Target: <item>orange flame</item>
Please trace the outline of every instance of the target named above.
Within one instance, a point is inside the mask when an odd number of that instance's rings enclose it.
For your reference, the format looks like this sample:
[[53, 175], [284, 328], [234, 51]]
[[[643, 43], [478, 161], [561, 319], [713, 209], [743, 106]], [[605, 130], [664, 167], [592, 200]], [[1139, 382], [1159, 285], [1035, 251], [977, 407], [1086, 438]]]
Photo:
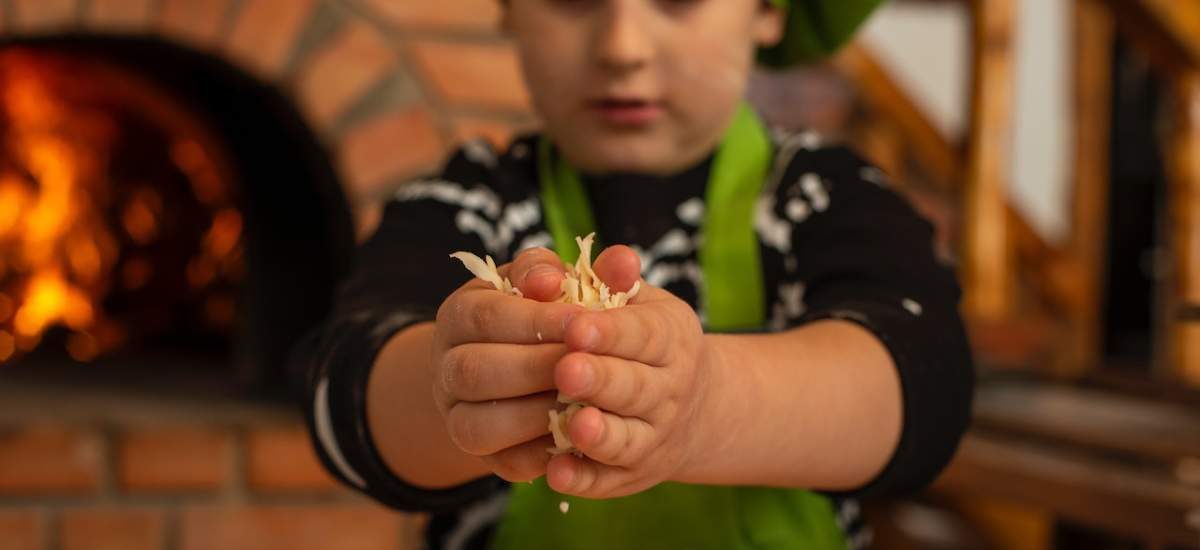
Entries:
[[[65, 349], [73, 359], [88, 362], [123, 342], [130, 331], [119, 322], [105, 316], [99, 305], [111, 287], [133, 290], [144, 288], [159, 269], [144, 256], [129, 257], [118, 267], [121, 242], [148, 245], [172, 229], [170, 216], [156, 182], [141, 183], [131, 194], [114, 193], [105, 170], [119, 134], [119, 120], [101, 104], [77, 103], [69, 85], [64, 85], [62, 66], [46, 62], [38, 54], [16, 49], [0, 50], [0, 293], [0, 363], [37, 346], [47, 328], [58, 325], [70, 329]], [[199, 126], [173, 123], [168, 149], [172, 161], [188, 179], [197, 201], [215, 211], [212, 221], [186, 271], [186, 277], [197, 289], [206, 286], [239, 262], [242, 220], [238, 211], [230, 206], [225, 181], [206, 145], [213, 141], [196, 138]], [[199, 314], [209, 321], [230, 322], [232, 303], [216, 297], [205, 302]], [[105, 217], [111, 211], [117, 216], [113, 228]]]
[[62, 127], [70, 120], [66, 107], [55, 100], [39, 75], [33, 60], [14, 56], [4, 65], [2, 105], [7, 123], [7, 154], [14, 164], [24, 168], [27, 176], [23, 177], [11, 172], [0, 173], [0, 239], [11, 253], [3, 261], [31, 274], [12, 316], [13, 335], [6, 332], [0, 339], [0, 361], [13, 355], [14, 340], [23, 347], [37, 342], [42, 332], [52, 324], [62, 324], [76, 331], [84, 331], [97, 320], [90, 292], [67, 277], [71, 272], [82, 282], [95, 281], [107, 266], [95, 239], [88, 236], [104, 232], [104, 224], [86, 208], [89, 198], [83, 188], [83, 169], [91, 165], [84, 156], [98, 154], [79, 146]]

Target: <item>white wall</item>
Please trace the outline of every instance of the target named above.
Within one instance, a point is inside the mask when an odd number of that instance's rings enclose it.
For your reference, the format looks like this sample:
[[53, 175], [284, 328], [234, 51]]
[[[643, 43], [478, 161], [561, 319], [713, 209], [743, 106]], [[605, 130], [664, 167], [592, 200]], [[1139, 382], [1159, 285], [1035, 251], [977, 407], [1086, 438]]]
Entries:
[[[1016, 206], [1042, 235], [1053, 242], [1064, 237], [1068, 228], [1067, 207], [1072, 149], [1069, 96], [1072, 79], [1069, 57], [1069, 8], [1067, 0], [1012, 0], [1018, 13], [1014, 129], [1010, 173], [1010, 193]], [[879, 57], [943, 132], [954, 138], [961, 137], [968, 127], [970, 47], [969, 15], [961, 4], [891, 4], [875, 15], [864, 30], [865, 38]]]

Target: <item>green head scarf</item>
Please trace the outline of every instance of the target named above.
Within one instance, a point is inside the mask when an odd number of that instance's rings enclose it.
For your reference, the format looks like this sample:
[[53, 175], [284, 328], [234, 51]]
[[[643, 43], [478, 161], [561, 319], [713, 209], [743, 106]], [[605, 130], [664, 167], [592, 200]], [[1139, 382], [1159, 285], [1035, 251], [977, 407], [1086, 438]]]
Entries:
[[774, 5], [787, 11], [784, 38], [775, 46], [759, 51], [759, 62], [769, 67], [782, 68], [800, 63], [814, 61], [829, 56], [847, 41], [878, 5], [882, 4], [884, 0], [768, 0]]

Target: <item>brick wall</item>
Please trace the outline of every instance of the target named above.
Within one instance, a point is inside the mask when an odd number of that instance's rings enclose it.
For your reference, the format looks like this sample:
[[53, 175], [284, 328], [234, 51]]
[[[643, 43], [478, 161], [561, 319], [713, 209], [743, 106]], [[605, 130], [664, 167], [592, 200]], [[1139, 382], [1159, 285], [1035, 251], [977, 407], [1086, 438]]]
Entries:
[[145, 423], [151, 419], [130, 422], [42, 421], [20, 423], [0, 414], [0, 548], [39, 550], [166, 550], [300, 550], [304, 549], [395, 550], [414, 547], [422, 518], [388, 510], [342, 488], [321, 467], [298, 420]]
[[468, 137], [485, 137], [503, 144], [515, 130], [535, 126], [511, 44], [497, 33], [498, 4], [496, 0], [456, 0], [449, 2], [394, 0], [0, 0], [0, 33], [7, 37], [44, 36], [79, 31], [103, 35], [148, 34], [227, 58], [241, 68], [283, 91], [300, 107], [311, 127], [335, 157], [344, 183], [354, 201], [368, 201], [410, 177], [437, 167], [450, 147]]
[[[503, 144], [515, 130], [534, 126], [512, 48], [496, 31], [497, 0], [455, 0], [449, 3], [402, 0], [0, 0], [0, 34], [5, 38], [42, 37], [78, 33], [105, 35], [151, 35], [226, 59], [292, 99], [334, 159], [352, 202], [362, 207], [410, 177], [437, 167], [448, 148], [468, 137], [483, 136]], [[181, 416], [177, 402], [162, 405], [176, 421], [162, 421], [162, 412], [125, 412], [100, 421], [87, 408], [67, 420], [53, 410], [64, 399], [52, 391], [43, 401], [14, 408], [13, 401], [0, 399], [0, 550], [149, 549], [192, 550], [402, 549], [412, 547], [422, 518], [391, 512], [338, 486], [318, 464], [295, 411], [266, 415], [228, 415], [224, 404]], [[118, 397], [100, 394], [87, 400], [110, 408]], [[16, 410], [47, 409], [32, 419]]]
[[[455, 0], [449, 3], [402, 0], [0, 0], [0, 33], [6, 38], [41, 37], [72, 33], [107, 35], [150, 35], [222, 57], [291, 98], [333, 157], [352, 202], [363, 206], [406, 179], [437, 166], [450, 146], [469, 137], [483, 136], [502, 144], [515, 129], [533, 126], [512, 48], [496, 31], [497, 0]], [[160, 421], [160, 412], [125, 412], [98, 422], [87, 409], [69, 420], [52, 413], [30, 418], [16, 413], [13, 402], [0, 400], [0, 550], [151, 549], [192, 550], [402, 549], [412, 547], [422, 518], [391, 512], [342, 488], [319, 466], [295, 411], [267, 417], [222, 414], [223, 421], [200, 421], [229, 407], [219, 406], [192, 415], [168, 414], [179, 421]], [[62, 398], [52, 392], [42, 403], [30, 403], [17, 409], [47, 408]], [[120, 401], [116, 395], [97, 395], [89, 402], [107, 402]], [[179, 404], [167, 403], [166, 410], [179, 411]]]

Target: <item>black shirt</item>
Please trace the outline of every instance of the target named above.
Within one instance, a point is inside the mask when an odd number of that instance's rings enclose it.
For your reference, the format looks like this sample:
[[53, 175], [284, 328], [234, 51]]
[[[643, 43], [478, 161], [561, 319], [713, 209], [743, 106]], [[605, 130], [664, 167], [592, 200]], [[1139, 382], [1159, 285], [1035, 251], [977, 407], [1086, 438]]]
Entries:
[[[866, 542], [854, 497], [912, 492], [930, 483], [950, 459], [967, 425], [974, 379], [970, 354], [957, 308], [960, 292], [952, 269], [935, 257], [932, 226], [888, 186], [883, 174], [843, 147], [825, 147], [814, 133], [773, 132], [775, 163], [758, 201], [754, 220], [760, 248], [769, 331], [779, 331], [831, 317], [854, 322], [875, 333], [891, 353], [903, 388], [903, 431], [894, 455], [879, 477], [857, 491], [834, 495], [839, 522], [853, 548]], [[543, 219], [537, 181], [536, 136], [519, 139], [500, 156], [481, 142], [471, 142], [455, 154], [439, 177], [409, 182], [389, 202], [377, 233], [360, 247], [352, 272], [340, 289], [335, 314], [296, 350], [308, 373], [307, 416], [317, 452], [327, 468], [342, 481], [396, 509], [435, 512], [425, 535], [430, 548], [482, 548], [503, 510], [508, 484], [492, 476], [443, 492], [420, 490], [395, 477], [384, 465], [368, 434], [365, 410], [365, 384], [376, 354], [391, 335], [414, 323], [433, 319], [439, 304], [471, 275], [447, 254], [461, 250], [493, 256], [499, 264], [509, 261], [523, 248], [553, 245]], [[671, 178], [626, 175], [584, 179], [600, 239], [632, 246], [642, 259], [643, 278], [690, 303], [702, 319], [703, 276], [697, 258], [710, 159]]]

